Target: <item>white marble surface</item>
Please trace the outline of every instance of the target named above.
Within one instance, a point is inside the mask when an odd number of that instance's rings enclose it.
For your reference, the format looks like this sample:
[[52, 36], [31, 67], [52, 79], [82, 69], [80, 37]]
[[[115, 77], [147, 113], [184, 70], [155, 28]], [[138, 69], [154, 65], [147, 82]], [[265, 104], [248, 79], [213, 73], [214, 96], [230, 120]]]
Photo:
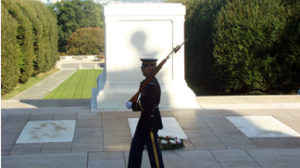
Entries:
[[57, 142], [72, 142], [74, 134], [76, 121], [74, 120], [45, 120], [43, 121], [30, 121], [26, 124], [19, 137], [16, 143], [38, 143]]
[[236, 127], [248, 137], [262, 137], [260, 138], [267, 137], [299, 137], [300, 135], [299, 133], [298, 133], [294, 130], [281, 122], [275, 118], [271, 116], [256, 116], [252, 115], [254, 116], [230, 116], [226, 117], [229, 121], [235, 125]]
[[[175, 118], [173, 117], [163, 117], [162, 119], [163, 125], [163, 129], [158, 131], [158, 135], [161, 136], [170, 136], [179, 138], [183, 139], [187, 139], [187, 137], [182, 129]], [[128, 120], [131, 131], [132, 136], [134, 135], [137, 123], [138, 123], [139, 118], [128, 118]]]
[[[144, 78], [140, 69], [141, 63], [140, 58], [154, 58], [158, 59], [158, 63], [162, 61], [175, 47], [184, 41], [184, 19], [186, 10], [185, 6], [179, 3], [124, 3], [122, 4], [110, 4], [104, 5], [105, 31], [105, 67], [102, 74], [97, 78], [97, 88], [92, 90], [91, 111], [107, 111], [126, 110], [125, 103], [137, 92], [140, 83]], [[162, 93], [160, 105], [161, 109], [191, 109], [200, 108], [196, 101], [196, 97], [192, 90], [186, 85], [184, 70], [184, 45], [177, 53], [170, 56], [170, 58], [156, 76], [160, 84]]]

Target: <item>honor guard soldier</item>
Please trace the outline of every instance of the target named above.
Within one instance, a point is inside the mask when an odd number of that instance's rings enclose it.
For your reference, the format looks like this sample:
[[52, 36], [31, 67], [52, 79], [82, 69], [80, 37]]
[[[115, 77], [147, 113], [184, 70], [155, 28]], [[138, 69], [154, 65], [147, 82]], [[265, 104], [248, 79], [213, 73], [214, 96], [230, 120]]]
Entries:
[[[132, 102], [127, 102], [126, 104], [127, 108], [131, 109], [134, 111], [141, 111], [140, 118], [137, 125], [136, 130], [131, 143], [131, 146], [129, 155], [128, 168], [140, 168], [142, 160], [142, 154], [144, 149], [144, 145], [146, 145], [150, 162], [152, 168], [164, 168], [161, 151], [160, 151], [157, 139], [158, 139], [158, 130], [163, 128], [160, 112], [158, 106], [160, 102], [160, 98], [161, 94], [160, 86], [156, 78], [154, 77], [146, 86], [141, 92], [139, 99], [136, 103]], [[142, 63], [141, 70], [146, 79], [141, 82], [141, 86], [145, 82], [148, 77], [152, 74], [156, 66], [157, 59], [141, 59]]]

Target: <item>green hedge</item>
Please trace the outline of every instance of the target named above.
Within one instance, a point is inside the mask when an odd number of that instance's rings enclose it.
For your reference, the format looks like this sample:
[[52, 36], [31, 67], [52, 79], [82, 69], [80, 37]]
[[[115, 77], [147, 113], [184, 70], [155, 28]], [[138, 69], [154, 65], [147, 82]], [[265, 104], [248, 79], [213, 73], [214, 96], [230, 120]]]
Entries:
[[32, 24], [27, 16], [25, 16], [22, 10], [19, 2], [14, 0], [4, 0], [2, 1], [1, 1], [5, 8], [9, 11], [10, 15], [18, 21], [19, 25], [17, 29], [17, 40], [21, 50], [19, 57], [19, 62], [18, 62], [20, 70], [19, 79], [20, 82], [25, 83], [32, 74], [33, 72], [33, 68], [32, 64], [34, 56], [33, 49]]
[[190, 39], [186, 46], [186, 79], [188, 82], [197, 93], [198, 94], [216, 93], [218, 86], [216, 82], [215, 84], [216, 79], [214, 73], [214, 67], [213, 47], [214, 49], [213, 38], [214, 24], [218, 13], [221, 9], [226, 3], [226, 0], [193, 0], [189, 1], [186, 1], [186, 5], [187, 9], [185, 27], [185, 34], [186, 38]]
[[18, 62], [20, 54], [20, 48], [18, 44], [17, 38], [17, 30], [19, 26], [18, 22], [9, 14], [6, 8], [2, 5], [1, 6], [1, 93], [4, 94], [11, 90], [15, 87], [18, 82], [19, 70], [19, 66]]
[[185, 36], [190, 39], [186, 46], [186, 58], [185, 62], [186, 66], [186, 79], [190, 86], [199, 94], [249, 94], [290, 93], [296, 90], [300, 85], [300, 41], [299, 37], [300, 29], [300, 21], [299, 17], [300, 13], [300, 2], [296, 0], [194, 0], [168, 0], [174, 2], [182, 2], [187, 8], [185, 27]]
[[227, 93], [248, 93], [246, 92], [262, 93], [267, 91], [274, 85], [278, 85], [273, 81], [278, 74], [272, 72], [278, 61], [273, 54], [273, 45], [278, 43], [279, 37], [283, 32], [286, 24], [286, 18], [285, 9], [279, 0], [235, 0], [226, 5], [219, 13], [215, 24], [214, 43], [214, 48], [213, 55], [216, 60], [215, 65], [215, 71], [221, 91]]
[[[6, 0], [2, 0], [1, 3], [2, 8], [1, 15], [2, 20], [9, 20], [1, 23], [2, 30], [1, 45], [1, 55], [2, 65], [1, 70], [2, 82], [1, 86], [2, 90], [1, 95], [6, 94], [14, 88], [18, 82], [25, 83], [30, 77], [39, 73], [47, 71], [54, 67], [55, 63], [58, 58], [57, 53], [57, 31], [56, 20], [52, 13], [48, 10], [46, 6], [40, 2], [36, 1]], [[14, 70], [10, 72], [12, 68]]]

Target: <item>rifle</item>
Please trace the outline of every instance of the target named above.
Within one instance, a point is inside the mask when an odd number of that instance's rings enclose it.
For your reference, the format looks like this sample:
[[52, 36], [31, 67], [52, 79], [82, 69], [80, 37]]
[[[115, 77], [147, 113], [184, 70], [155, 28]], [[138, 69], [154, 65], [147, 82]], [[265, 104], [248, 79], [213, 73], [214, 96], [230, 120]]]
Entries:
[[166, 63], [170, 56], [173, 52], [177, 53], [178, 51], [182, 46], [182, 45], [188, 41], [188, 39], [186, 39], [182, 44], [178, 45], [174, 48], [173, 49], [167, 56], [166, 58], [162, 60], [159, 64], [154, 70], [153, 72], [140, 87], [136, 94], [132, 97], [131, 98], [129, 101], [135, 103], [136, 103], [140, 93], [141, 93], [141, 92], [148, 84], [154, 77], [159, 71], [165, 63]]

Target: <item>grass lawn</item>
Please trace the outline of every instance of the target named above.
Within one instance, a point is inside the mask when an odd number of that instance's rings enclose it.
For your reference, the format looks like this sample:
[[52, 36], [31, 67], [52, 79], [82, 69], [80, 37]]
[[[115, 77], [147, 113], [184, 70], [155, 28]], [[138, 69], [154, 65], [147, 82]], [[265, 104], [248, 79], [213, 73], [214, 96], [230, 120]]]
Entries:
[[44, 99], [80, 99], [91, 98], [91, 89], [96, 87], [97, 83], [96, 81], [99, 74], [102, 73], [102, 70], [89, 69], [87, 70], [79, 70], [77, 71], [60, 85], [46, 96], [45, 95]]

